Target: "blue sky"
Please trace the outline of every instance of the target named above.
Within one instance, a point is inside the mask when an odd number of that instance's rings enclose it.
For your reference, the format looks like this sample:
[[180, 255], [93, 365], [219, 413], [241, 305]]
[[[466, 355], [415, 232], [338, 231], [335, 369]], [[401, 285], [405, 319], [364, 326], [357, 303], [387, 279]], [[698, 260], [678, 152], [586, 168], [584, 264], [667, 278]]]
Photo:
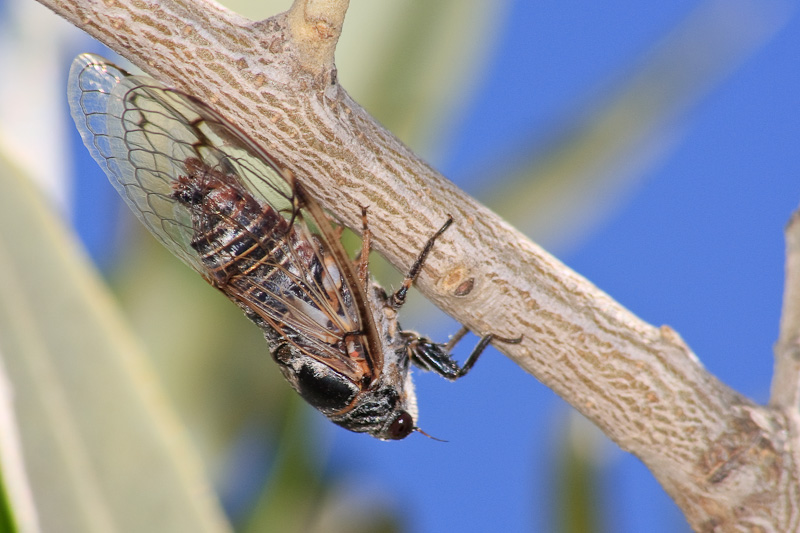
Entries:
[[[767, 401], [780, 310], [783, 273], [783, 226], [800, 202], [800, 73], [800, 18], [794, 16], [785, 28], [691, 109], [681, 122], [679, 141], [668, 155], [647, 171], [619, 207], [558, 257], [647, 322], [670, 325], [681, 334], [711, 372], [727, 384], [759, 402]], [[467, 378], [452, 385], [433, 375], [416, 374], [424, 429], [449, 441], [446, 445], [415, 437], [399, 443], [381, 443], [336, 428], [320, 419], [319, 432], [331, 444], [335, 461], [351, 485], [392, 504], [413, 532], [464, 531], [551, 531], [555, 467], [570, 407], [494, 350], [486, 355]], [[471, 170], [487, 164], [505, 145], [525, 135], [546, 129], [592, 98], [591, 90], [627, 68], [699, 2], [646, 3], [616, 0], [593, 4], [516, 0], [485, 77], [434, 163], [446, 176], [477, 196], [488, 184]], [[601, 478], [599, 496], [607, 531], [689, 531], [684, 518], [641, 463], [607, 442], [600, 442]], [[115, 194], [94, 172], [79, 182], [76, 197], [97, 199]], [[106, 238], [88, 232], [98, 224], [78, 219], [94, 249], [109, 247]], [[424, 332], [442, 340], [458, 326], [447, 322]], [[92, 164], [87, 155], [78, 164]], [[76, 140], [76, 156], [83, 149]]]

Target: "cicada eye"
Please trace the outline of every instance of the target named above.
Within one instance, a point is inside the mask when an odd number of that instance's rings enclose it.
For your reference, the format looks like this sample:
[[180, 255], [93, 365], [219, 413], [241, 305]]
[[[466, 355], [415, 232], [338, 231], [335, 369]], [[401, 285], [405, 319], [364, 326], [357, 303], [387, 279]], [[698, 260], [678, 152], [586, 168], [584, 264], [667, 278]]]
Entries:
[[391, 424], [388, 431], [388, 438], [392, 440], [400, 440], [408, 436], [414, 429], [414, 423], [410, 414], [406, 411], [401, 411], [395, 420]]

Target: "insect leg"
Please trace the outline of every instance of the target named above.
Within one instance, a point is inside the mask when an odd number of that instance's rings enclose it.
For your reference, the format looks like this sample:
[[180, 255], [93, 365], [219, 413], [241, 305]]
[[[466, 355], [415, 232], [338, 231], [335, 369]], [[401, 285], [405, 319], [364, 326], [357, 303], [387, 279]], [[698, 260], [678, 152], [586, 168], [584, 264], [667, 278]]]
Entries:
[[466, 326], [462, 326], [455, 334], [451, 336], [450, 340], [443, 346], [443, 351], [450, 353], [453, 349], [458, 343], [469, 331], [469, 330]]
[[450, 351], [464, 336], [469, 330], [463, 326], [451, 339], [447, 344], [437, 344], [424, 337], [420, 337], [412, 332], [407, 332], [408, 338], [408, 350], [411, 361], [417, 366], [425, 370], [433, 371], [448, 380], [454, 381], [466, 375], [476, 363], [479, 357], [492, 340], [499, 340], [506, 343], [516, 344], [522, 341], [522, 337], [512, 339], [500, 337], [490, 334], [482, 336], [477, 344], [462, 366], [454, 360]]
[[453, 223], [453, 217], [448, 214], [448, 218], [440, 229], [434, 235], [429, 238], [422, 251], [417, 258], [406, 276], [400, 288], [390, 297], [388, 302], [391, 307], [398, 310], [405, 302], [406, 295], [408, 290], [414, 282], [420, 273], [426, 259], [433, 247], [437, 238]]

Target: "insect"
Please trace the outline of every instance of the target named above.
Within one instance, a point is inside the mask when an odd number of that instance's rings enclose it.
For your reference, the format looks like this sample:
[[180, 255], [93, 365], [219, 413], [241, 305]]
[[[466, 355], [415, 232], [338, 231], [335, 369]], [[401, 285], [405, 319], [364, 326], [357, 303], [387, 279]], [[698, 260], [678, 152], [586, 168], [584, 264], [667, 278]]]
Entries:
[[466, 332], [464, 328], [445, 346], [400, 328], [396, 316], [435, 241], [452, 222], [452, 217], [430, 238], [399, 289], [390, 296], [368, 276], [369, 234], [365, 208], [362, 212], [364, 249], [356, 265], [349, 259], [329, 218], [287, 170], [240, 130], [197, 99], [144, 77], [134, 76], [99, 57], [85, 53], [74, 60], [69, 76], [68, 95], [71, 112], [86, 146], [135, 215], [160, 242], [234, 302], [263, 330], [274, 358], [288, 382], [305, 400], [335, 423], [351, 431], [367, 433], [382, 440], [403, 439], [416, 429], [417, 405], [408, 365], [412, 363], [454, 381], [468, 372], [493, 336], [484, 336], [462, 367], [448, 353]]

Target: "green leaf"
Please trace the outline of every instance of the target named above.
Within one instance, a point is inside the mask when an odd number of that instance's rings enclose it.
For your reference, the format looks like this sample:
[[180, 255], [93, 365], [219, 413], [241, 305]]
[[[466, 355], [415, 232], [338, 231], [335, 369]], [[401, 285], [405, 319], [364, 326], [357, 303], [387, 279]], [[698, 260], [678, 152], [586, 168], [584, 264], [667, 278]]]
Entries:
[[[6, 490], [6, 484], [10, 485], [3, 477], [4, 472], [0, 468], [0, 533], [15, 533], [22, 530], [16, 526], [17, 520], [13, 507], [9, 497], [9, 490]], [[5, 424], [2, 429], [6, 429]], [[27, 529], [32, 531], [32, 528]]]

